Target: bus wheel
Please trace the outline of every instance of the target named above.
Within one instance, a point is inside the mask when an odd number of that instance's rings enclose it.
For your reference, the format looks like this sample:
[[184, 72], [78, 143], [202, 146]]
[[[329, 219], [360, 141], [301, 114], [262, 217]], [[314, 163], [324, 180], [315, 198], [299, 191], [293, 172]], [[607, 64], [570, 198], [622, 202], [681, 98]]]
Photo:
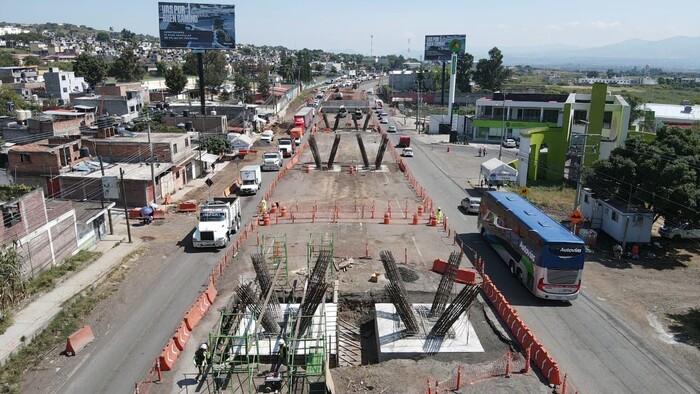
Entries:
[[509, 268], [511, 276], [516, 277], [516, 271], [514, 262], [511, 260], [509, 263]]
[[518, 267], [516, 276], [519, 282], [524, 284], [523, 278], [523, 274], [521, 269], [519, 268]]

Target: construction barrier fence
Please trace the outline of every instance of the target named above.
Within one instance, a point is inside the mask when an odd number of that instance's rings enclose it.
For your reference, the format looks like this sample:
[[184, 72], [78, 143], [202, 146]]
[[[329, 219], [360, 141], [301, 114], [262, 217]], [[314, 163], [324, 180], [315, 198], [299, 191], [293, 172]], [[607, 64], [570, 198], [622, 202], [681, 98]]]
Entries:
[[510, 377], [511, 374], [518, 373], [527, 373], [525, 366], [526, 364], [525, 357], [518, 353], [508, 352], [497, 359], [485, 363], [461, 365], [448, 377], [442, 380], [428, 376], [426, 380], [428, 387], [427, 392], [432, 394], [454, 392], [458, 391], [466, 386], [475, 384], [484, 381], [500, 377]]

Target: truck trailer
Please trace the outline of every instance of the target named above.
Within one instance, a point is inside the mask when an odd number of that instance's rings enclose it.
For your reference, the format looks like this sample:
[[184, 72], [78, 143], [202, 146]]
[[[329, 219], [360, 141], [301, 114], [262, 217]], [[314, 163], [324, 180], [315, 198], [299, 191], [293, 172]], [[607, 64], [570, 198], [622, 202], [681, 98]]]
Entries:
[[241, 212], [240, 199], [236, 198], [231, 201], [226, 202], [220, 201], [207, 201], [201, 204], [199, 210], [200, 212], [199, 221], [192, 236], [192, 243], [194, 248], [221, 247], [225, 247], [228, 243], [230, 239], [230, 234], [234, 234], [240, 229], [241, 223]]
[[256, 195], [261, 186], [261, 169], [259, 165], [249, 165], [244, 167], [240, 171], [240, 176], [242, 183], [239, 189], [239, 195]]

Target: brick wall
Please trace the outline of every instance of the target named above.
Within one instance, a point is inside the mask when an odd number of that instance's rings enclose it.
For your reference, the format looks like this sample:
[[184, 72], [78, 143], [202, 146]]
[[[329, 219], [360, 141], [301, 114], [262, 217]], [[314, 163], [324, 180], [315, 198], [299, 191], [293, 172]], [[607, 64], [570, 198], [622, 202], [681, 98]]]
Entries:
[[75, 227], [75, 215], [70, 215], [70, 216], [59, 222], [54, 226], [50, 228], [54, 252], [54, 257], [57, 264], [61, 263], [67, 258], [71, 256], [78, 246], [77, 241], [77, 237]]
[[[8, 167], [13, 174], [22, 175], [26, 175], [59, 174], [61, 166], [58, 153], [42, 152], [28, 152], [24, 153], [17, 150], [10, 150], [8, 153]], [[23, 162], [22, 158], [24, 154], [25, 160]], [[29, 161], [26, 160], [27, 156]]]

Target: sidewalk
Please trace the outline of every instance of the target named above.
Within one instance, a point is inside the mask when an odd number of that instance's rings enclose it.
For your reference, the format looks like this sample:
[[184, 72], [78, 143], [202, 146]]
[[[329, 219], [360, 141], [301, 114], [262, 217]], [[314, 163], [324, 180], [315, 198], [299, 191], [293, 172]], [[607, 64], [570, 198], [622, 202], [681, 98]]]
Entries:
[[20, 310], [15, 312], [13, 325], [8, 328], [4, 334], [0, 335], [0, 366], [4, 363], [12, 354], [28, 343], [45, 328], [60, 311], [63, 303], [71, 298], [104, 279], [114, 266], [120, 263], [123, 258], [141, 246], [143, 242], [140, 238], [132, 236], [132, 243], [128, 243], [124, 216], [113, 209], [114, 234], [108, 235], [95, 245], [90, 251], [101, 252], [102, 256], [69, 278], [58, 284], [53, 290], [38, 297]]
[[215, 172], [208, 171], [205, 176], [195, 179], [191, 181], [185, 185], [179, 190], [171, 195], [170, 196], [172, 205], [180, 202], [182, 202], [186, 194], [193, 190], [206, 185], [205, 183], [206, 179], [213, 177], [216, 174], [222, 171], [229, 165], [234, 165], [232, 161], [224, 161], [216, 163], [216, 168]]

